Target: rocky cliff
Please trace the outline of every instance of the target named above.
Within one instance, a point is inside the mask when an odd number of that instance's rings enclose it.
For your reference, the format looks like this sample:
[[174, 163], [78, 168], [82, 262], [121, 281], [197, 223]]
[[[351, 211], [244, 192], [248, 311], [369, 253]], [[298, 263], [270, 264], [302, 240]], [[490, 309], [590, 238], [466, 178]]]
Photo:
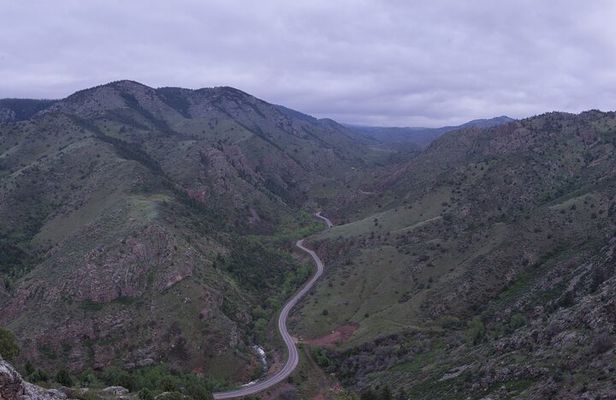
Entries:
[[14, 369], [12, 365], [0, 358], [0, 400], [67, 400], [66, 394], [61, 391], [53, 389], [47, 389], [34, 385], [23, 380], [20, 374]]

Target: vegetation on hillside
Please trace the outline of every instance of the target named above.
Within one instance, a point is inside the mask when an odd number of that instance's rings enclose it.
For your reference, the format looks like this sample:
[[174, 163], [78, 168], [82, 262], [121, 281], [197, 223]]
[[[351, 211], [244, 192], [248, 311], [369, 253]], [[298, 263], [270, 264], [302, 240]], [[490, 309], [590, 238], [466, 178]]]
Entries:
[[615, 287], [612, 255], [616, 222], [613, 211], [616, 203], [613, 148], [616, 135], [616, 114], [592, 111], [578, 115], [552, 113], [489, 129], [468, 129], [444, 135], [413, 160], [382, 177], [380, 184], [369, 189], [371, 196], [347, 199], [337, 211], [341, 221], [352, 220], [316, 237], [313, 241], [329, 267], [323, 282], [304, 303], [296, 315], [295, 331], [308, 333], [308, 337], [322, 336], [344, 324], [357, 326], [352, 336], [328, 351], [328, 369], [348, 385], [359, 390], [394, 381], [413, 398], [456, 398], [471, 391], [500, 398], [556, 396], [566, 398], [576, 391], [607, 395], [611, 389], [602, 372], [591, 378], [585, 371], [607, 371], [614, 355], [610, 351], [616, 333], [609, 317], [609, 294]]
[[[294, 251], [294, 241], [306, 235], [326, 263], [326, 274], [292, 316], [292, 330], [303, 344], [301, 369], [280, 389], [298, 398], [326, 394], [334, 398], [544, 398], [607, 397], [613, 395], [614, 321], [616, 202], [616, 114], [591, 111], [577, 115], [552, 113], [490, 127], [470, 126], [446, 133], [422, 150], [385, 145], [329, 120], [320, 120], [260, 100], [230, 87], [190, 90], [175, 88], [153, 89], [135, 82], [121, 81], [82, 91], [54, 102], [1, 101], [0, 144], [0, 318], [0, 355], [16, 361], [31, 381], [72, 386], [123, 385], [146, 400], [166, 391], [205, 400], [211, 392], [258, 378], [263, 371], [252, 345], [264, 346], [270, 363], [283, 360], [274, 325], [279, 307], [308, 277], [312, 267]], [[338, 224], [326, 233], [311, 214], [321, 209]]]

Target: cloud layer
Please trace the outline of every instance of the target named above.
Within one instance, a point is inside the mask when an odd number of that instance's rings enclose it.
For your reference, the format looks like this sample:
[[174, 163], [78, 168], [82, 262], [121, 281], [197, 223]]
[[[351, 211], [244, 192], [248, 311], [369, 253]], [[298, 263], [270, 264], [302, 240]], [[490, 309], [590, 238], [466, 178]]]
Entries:
[[593, 108], [616, 110], [616, 2], [609, 0], [587, 2], [562, 0], [458, 0], [403, 1], [390, 0], [202, 1], [90, 0], [24, 1], [0, 0], [0, 97], [63, 97], [79, 89], [119, 79], [133, 79], [152, 86], [204, 87], [230, 85], [270, 101], [321, 117], [329, 117], [344, 122], [379, 125], [436, 126], [505, 114], [518, 118], [551, 110], [578, 111]]

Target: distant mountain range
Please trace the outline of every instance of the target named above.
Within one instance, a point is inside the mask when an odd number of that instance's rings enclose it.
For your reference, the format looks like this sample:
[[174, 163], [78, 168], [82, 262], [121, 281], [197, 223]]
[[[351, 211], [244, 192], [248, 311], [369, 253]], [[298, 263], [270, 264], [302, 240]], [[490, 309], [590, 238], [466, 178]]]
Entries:
[[420, 148], [424, 148], [430, 143], [444, 133], [470, 127], [485, 128], [491, 127], [515, 121], [516, 120], [506, 116], [501, 116], [488, 119], [476, 119], [457, 126], [447, 126], [435, 128], [415, 127], [389, 127], [367, 126], [355, 125], [347, 124], [347, 126], [368, 136], [381, 142], [395, 144], [410, 144], [418, 146]]
[[[447, 126], [434, 128], [414, 127], [367, 126], [350, 124], [342, 124], [351, 130], [382, 143], [387, 144], [412, 144], [424, 149], [431, 142], [444, 133], [468, 127], [486, 128], [511, 122], [516, 120], [506, 116], [493, 117], [495, 118], [473, 120], [457, 126]], [[37, 113], [50, 107], [61, 100], [14, 99], [0, 99], [0, 122], [14, 122], [28, 119]], [[309, 115], [288, 108], [281, 105], [271, 105], [281, 111], [304, 121], [315, 123], [318, 119]], [[157, 90], [173, 97], [175, 88], [162, 88]], [[324, 119], [321, 121], [329, 121], [335, 124], [333, 120]]]

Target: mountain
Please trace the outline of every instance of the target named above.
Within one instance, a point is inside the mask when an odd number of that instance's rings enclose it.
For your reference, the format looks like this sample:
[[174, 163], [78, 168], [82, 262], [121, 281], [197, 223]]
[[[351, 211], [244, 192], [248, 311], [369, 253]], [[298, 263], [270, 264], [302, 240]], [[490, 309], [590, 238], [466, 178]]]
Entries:
[[500, 117], [495, 117], [487, 119], [475, 119], [461, 125], [453, 127], [451, 130], [463, 128], [475, 127], [482, 128], [488, 128], [496, 126], [501, 125], [515, 121], [516, 120], [506, 116], [498, 116]]
[[487, 128], [508, 123], [515, 120], [505, 116], [501, 116], [488, 119], [476, 119], [457, 126], [447, 126], [436, 128], [410, 127], [383, 127], [350, 125], [349, 127], [364, 135], [384, 143], [396, 144], [398, 145], [403, 144], [415, 146], [419, 149], [425, 148], [434, 140], [444, 133], [470, 127], [476, 127]]
[[615, 362], [616, 324], [612, 295], [616, 291], [615, 250], [616, 236], [616, 156], [616, 112], [589, 111], [580, 114], [550, 113], [488, 128], [471, 127], [443, 134], [412, 160], [392, 167], [363, 192], [326, 211], [339, 225], [311, 241], [329, 268], [323, 281], [305, 301], [295, 316], [295, 331], [304, 333], [307, 343], [327, 343], [327, 337], [339, 337], [319, 356], [323, 366], [348, 386], [363, 392], [388, 385], [415, 399], [481, 397], [498, 399], [521, 398], [609, 398], [615, 395], [609, 372]]
[[21, 343], [21, 359], [52, 370], [63, 367], [75, 372], [90, 368], [103, 369], [112, 366], [127, 368], [165, 362], [184, 371], [197, 370], [224, 381], [246, 381], [261, 368], [251, 347], [257, 341], [271, 352], [277, 337], [264, 326], [276, 314], [278, 305], [304, 280], [309, 269], [282, 246], [269, 243], [282, 233], [293, 238], [298, 229], [320, 226], [301, 207], [311, 210], [315, 202], [346, 185], [352, 187], [363, 169], [373, 167], [387, 155], [370, 147], [371, 140], [358, 141], [347, 128], [329, 120], [320, 120], [258, 99], [234, 88], [224, 87], [193, 90], [177, 88], [154, 89], [133, 81], [120, 81], [84, 90], [57, 101], [0, 101], [12, 113], [0, 126], [0, 282], [0, 323], [15, 333]]
[[[312, 269], [308, 261], [293, 251], [295, 241], [303, 237], [325, 262], [324, 276], [292, 312], [289, 329], [298, 342], [301, 361], [294, 375], [262, 395], [268, 398], [443, 398], [542, 399], [613, 398], [616, 333], [615, 307], [616, 193], [616, 113], [593, 110], [579, 114], [550, 113], [515, 121], [502, 117], [448, 128], [420, 148], [411, 141], [401, 145], [393, 139], [376, 138], [366, 132], [266, 102], [234, 88], [153, 88], [131, 81], [119, 81], [80, 91], [60, 101], [0, 100], [0, 288], [0, 332], [0, 349], [9, 342], [14, 362], [27, 380], [44, 385], [88, 386], [96, 391], [68, 390], [70, 397], [109, 398], [97, 391], [106, 385], [123, 385], [142, 398], [152, 398], [152, 392], [209, 399], [210, 392], [252, 381], [280, 367], [286, 356], [276, 330], [280, 305], [305, 282]], [[325, 232], [311, 214], [320, 209], [337, 224]], [[265, 363], [254, 346], [265, 348]]]

